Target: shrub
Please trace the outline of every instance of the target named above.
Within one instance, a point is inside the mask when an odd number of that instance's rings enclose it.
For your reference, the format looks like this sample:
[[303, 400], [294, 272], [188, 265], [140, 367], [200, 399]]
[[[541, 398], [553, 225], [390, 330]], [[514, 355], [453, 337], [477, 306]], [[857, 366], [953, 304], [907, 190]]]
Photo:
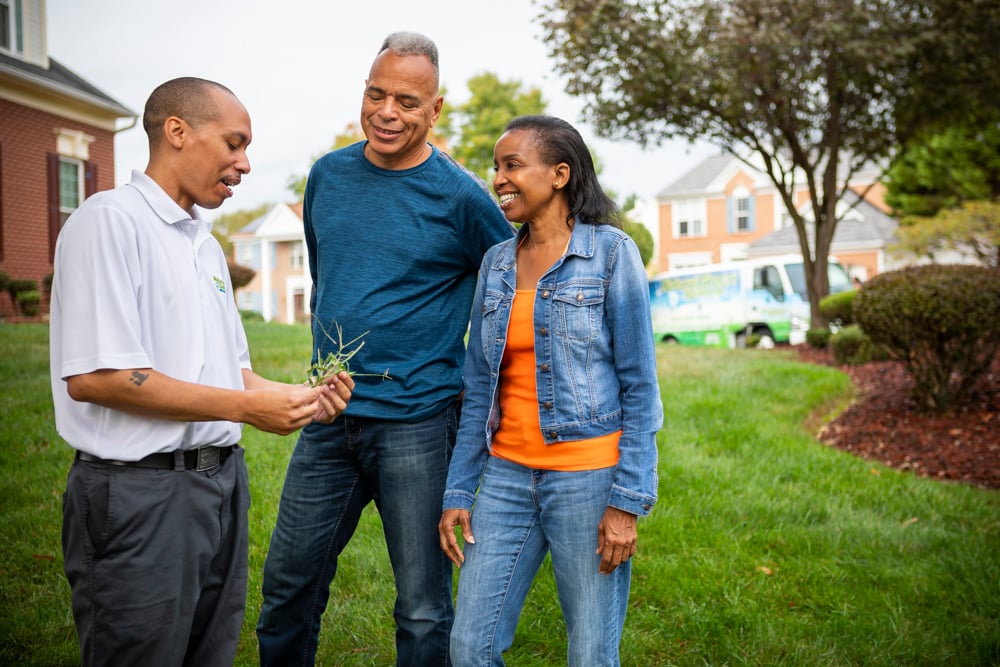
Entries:
[[806, 333], [806, 340], [807, 344], [816, 349], [823, 349], [827, 347], [831, 336], [831, 331], [827, 328], [810, 328]]
[[914, 397], [920, 410], [942, 412], [967, 402], [977, 381], [989, 368], [1000, 347], [1000, 270], [970, 265], [921, 265], [880, 274], [869, 280], [856, 297], [854, 312], [855, 320], [874, 342], [885, 346], [893, 356], [904, 361], [914, 383]]
[[11, 280], [9, 275], [5, 272], [0, 271], [0, 291], [7, 291]]
[[21, 291], [17, 295], [17, 300], [20, 311], [23, 315], [31, 317], [37, 316], [40, 310], [40, 304], [41, 300], [40, 293], [36, 290]]
[[227, 262], [234, 293], [239, 289], [250, 283], [256, 275], [256, 271], [249, 267], [241, 265], [231, 260]]
[[840, 328], [848, 326], [854, 323], [853, 312], [853, 305], [857, 291], [853, 290], [848, 290], [841, 292], [831, 294], [821, 300], [819, 304], [819, 308], [820, 312], [828, 323], [835, 325]]
[[[10, 296], [12, 303], [20, 310], [20, 305], [19, 294], [27, 292], [37, 292], [38, 286], [37, 281], [29, 279], [13, 279], [8, 281], [7, 286], [7, 290]], [[26, 314], [22, 310], [22, 314]]]
[[639, 250], [641, 261], [645, 267], [652, 258], [654, 250], [654, 239], [651, 232], [642, 223], [625, 219], [623, 223], [623, 229], [635, 242]]
[[870, 337], [856, 324], [846, 326], [831, 336], [829, 342], [835, 360], [838, 364], [859, 365], [873, 361], [883, 361], [889, 358], [888, 351], [883, 347], [871, 341]]
[[50, 272], [43, 278], [43, 287], [46, 292], [51, 292], [51, 289], [54, 278], [54, 274]]

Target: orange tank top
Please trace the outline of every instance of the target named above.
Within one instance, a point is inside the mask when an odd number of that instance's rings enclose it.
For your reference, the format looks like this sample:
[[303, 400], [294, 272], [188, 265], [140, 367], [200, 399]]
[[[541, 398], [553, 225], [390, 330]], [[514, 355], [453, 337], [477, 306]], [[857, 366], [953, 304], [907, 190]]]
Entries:
[[589, 439], [546, 444], [541, 431], [537, 393], [533, 314], [535, 291], [517, 289], [512, 304], [506, 346], [500, 367], [499, 398], [501, 416], [499, 428], [494, 434], [492, 455], [532, 468], [565, 471], [593, 470], [617, 465], [618, 459], [618, 443], [621, 431]]

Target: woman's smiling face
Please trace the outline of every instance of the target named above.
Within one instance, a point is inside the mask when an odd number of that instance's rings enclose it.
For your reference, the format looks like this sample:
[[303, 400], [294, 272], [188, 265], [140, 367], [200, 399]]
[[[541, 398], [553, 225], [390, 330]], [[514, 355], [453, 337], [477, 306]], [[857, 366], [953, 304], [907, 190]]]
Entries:
[[500, 205], [507, 219], [513, 222], [530, 222], [539, 218], [557, 199], [565, 196], [561, 188], [568, 178], [568, 166], [564, 164], [556, 165], [546, 165], [533, 140], [533, 133], [527, 130], [512, 130], [504, 133], [496, 143], [494, 151], [494, 167], [496, 172], [493, 183], [494, 190], [499, 199]]

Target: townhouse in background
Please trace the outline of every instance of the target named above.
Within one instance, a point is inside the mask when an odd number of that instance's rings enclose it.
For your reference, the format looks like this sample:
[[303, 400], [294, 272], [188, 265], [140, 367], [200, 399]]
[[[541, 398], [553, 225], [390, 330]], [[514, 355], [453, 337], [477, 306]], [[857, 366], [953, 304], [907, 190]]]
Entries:
[[[656, 271], [662, 271], [756, 257], [768, 257], [801, 252], [796, 232], [779, 193], [763, 171], [751, 167], [732, 155], [724, 154], [706, 158], [661, 191], [656, 197], [659, 211], [658, 247], [654, 261]], [[835, 231], [830, 254], [845, 267], [850, 275], [863, 281], [881, 272], [902, 266], [906, 261], [890, 252], [898, 222], [889, 215], [883, 198], [885, 190], [874, 171], [856, 175], [838, 209], [842, 217]], [[807, 219], [812, 217], [808, 194], [804, 185], [796, 194], [796, 202]]]
[[309, 320], [309, 300], [312, 284], [308, 269], [308, 258], [302, 218], [303, 203], [279, 204], [232, 235], [233, 252], [236, 263], [254, 270], [256, 274], [249, 284], [236, 290], [237, 305], [242, 310], [257, 312], [267, 321], [286, 323], [303, 323]]
[[[138, 115], [48, 55], [45, 0], [0, 0], [0, 270], [15, 280], [35, 280], [42, 295], [43, 312], [47, 310], [46, 278], [51, 274], [56, 237], [69, 215], [93, 192], [114, 188], [114, 139], [116, 132], [134, 126]], [[15, 315], [13, 304], [7, 295], [0, 293], [0, 320]]]

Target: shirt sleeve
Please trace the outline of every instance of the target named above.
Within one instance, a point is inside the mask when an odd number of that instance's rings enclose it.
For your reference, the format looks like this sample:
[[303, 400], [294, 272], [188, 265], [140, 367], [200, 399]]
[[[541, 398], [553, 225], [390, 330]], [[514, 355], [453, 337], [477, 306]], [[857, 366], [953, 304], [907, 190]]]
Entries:
[[630, 350], [628, 354], [615, 354], [615, 369], [621, 387], [622, 435], [619, 441], [619, 461], [609, 501], [609, 505], [640, 516], [646, 516], [656, 502], [658, 485], [656, 435], [662, 425], [663, 409], [656, 369], [655, 346], [652, 330], [647, 281], [637, 247], [631, 238], [625, 237], [610, 256], [611, 268], [610, 289], [606, 307], [615, 348]]
[[132, 223], [122, 211], [107, 205], [90, 206], [61, 231], [57, 247], [58, 297], [61, 305], [62, 349], [60, 375], [63, 379], [103, 368], [118, 369], [151, 367], [151, 362], [141, 342], [138, 294], [143, 288], [140, 268], [138, 240]]

